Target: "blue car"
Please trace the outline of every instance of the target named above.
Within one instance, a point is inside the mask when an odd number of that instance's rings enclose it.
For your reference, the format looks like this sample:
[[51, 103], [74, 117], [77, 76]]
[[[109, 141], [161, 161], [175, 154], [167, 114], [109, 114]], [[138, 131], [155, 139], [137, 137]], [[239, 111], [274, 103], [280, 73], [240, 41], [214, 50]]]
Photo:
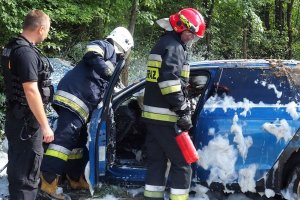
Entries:
[[[300, 62], [293, 60], [215, 60], [211, 61], [202, 61], [190, 63], [191, 67], [190, 80], [201, 78], [202, 84], [196, 95], [191, 95], [191, 106], [193, 110], [193, 127], [190, 131], [190, 135], [197, 150], [200, 158], [198, 162], [193, 164], [193, 184], [198, 184], [215, 189], [227, 190], [238, 190], [244, 192], [261, 192], [272, 191], [279, 194], [283, 189], [290, 188], [300, 199], [300, 154], [298, 150], [300, 146], [299, 135], [300, 119]], [[146, 157], [145, 144], [146, 133], [141, 116], [145, 80], [142, 79], [118, 91], [115, 89], [125, 62], [120, 62], [117, 66], [104, 98], [92, 115], [89, 125], [89, 178], [90, 185], [94, 187], [101, 182], [130, 185], [144, 185]]]

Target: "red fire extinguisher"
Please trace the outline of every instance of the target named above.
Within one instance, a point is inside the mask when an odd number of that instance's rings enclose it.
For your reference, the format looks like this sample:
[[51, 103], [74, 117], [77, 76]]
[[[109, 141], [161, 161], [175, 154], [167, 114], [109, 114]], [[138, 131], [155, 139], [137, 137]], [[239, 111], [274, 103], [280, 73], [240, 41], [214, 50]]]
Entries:
[[195, 162], [200, 159], [194, 145], [188, 133], [188, 131], [182, 131], [176, 126], [175, 125], [175, 129], [177, 133], [176, 140], [177, 143], [187, 163], [190, 164]]

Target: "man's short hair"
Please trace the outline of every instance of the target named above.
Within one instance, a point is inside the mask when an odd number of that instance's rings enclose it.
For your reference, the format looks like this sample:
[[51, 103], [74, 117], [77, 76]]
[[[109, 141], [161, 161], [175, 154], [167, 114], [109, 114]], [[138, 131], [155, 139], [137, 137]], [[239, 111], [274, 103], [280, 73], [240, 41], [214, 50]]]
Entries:
[[23, 28], [24, 30], [26, 29], [33, 30], [43, 25], [45, 25], [46, 20], [49, 20], [49, 16], [42, 11], [40, 10], [31, 10], [26, 16], [23, 24]]

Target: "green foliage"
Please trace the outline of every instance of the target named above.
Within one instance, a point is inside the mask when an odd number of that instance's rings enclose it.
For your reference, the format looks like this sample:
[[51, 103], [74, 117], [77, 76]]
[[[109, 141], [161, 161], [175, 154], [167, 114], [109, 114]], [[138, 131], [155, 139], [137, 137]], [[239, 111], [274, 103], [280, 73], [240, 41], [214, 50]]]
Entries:
[[16, 34], [20, 32], [21, 30], [21, 26], [23, 19], [22, 19], [24, 15], [26, 12], [26, 8], [19, 10], [18, 6], [16, 2], [16, 1], [5, 0], [1, 0], [0, 3], [0, 28], [1, 26], [0, 33], [1, 37], [0, 38], [0, 46], [3, 46], [8, 40], [11, 36]]
[[297, 44], [296, 42], [293, 46], [293, 50], [295, 57], [294, 55], [294, 59], [299, 60], [300, 60], [300, 43], [298, 42]]
[[[52, 20], [52, 26], [49, 37], [40, 47], [50, 56], [59, 56], [74, 60], [80, 59], [73, 57], [78, 55], [78, 44], [90, 40], [104, 38], [115, 26], [127, 26], [130, 16], [132, 0], [89, 0], [85, 1], [75, 0], [53, 0], [49, 1], [33, 0], [0, 0], [0, 33], [2, 37], [0, 39], [0, 46], [2, 46], [13, 36], [20, 33], [23, 19], [27, 12], [33, 8], [42, 9], [49, 14]], [[253, 57], [263, 55], [266, 57], [284, 57], [283, 51], [286, 47], [286, 32], [279, 36], [274, 28], [274, 21], [275, 16], [274, 11], [274, 0], [255, 0], [251, 1], [243, 0], [216, 0], [214, 5], [213, 14], [211, 17], [212, 22], [210, 27], [207, 31], [212, 37], [210, 41], [211, 51], [209, 52], [210, 58], [240, 58], [242, 54], [243, 32], [246, 27], [249, 31], [247, 40], [248, 46], [248, 56]], [[195, 1], [185, 0], [175, 2], [170, 0], [145, 0], [139, 2], [139, 6], [137, 23], [135, 29], [135, 48], [141, 48], [149, 50], [162, 32], [162, 31], [155, 23], [156, 20], [168, 16], [185, 7], [194, 7], [198, 9], [205, 15], [208, 11], [209, 7], [213, 2], [207, 0], [208, 8], [203, 7], [205, 1], [199, 3]], [[299, 0], [295, 0], [292, 18], [293, 32], [295, 38], [299, 38], [299, 32], [297, 31], [300, 27], [299, 18]], [[271, 30], [266, 31], [261, 17], [262, 10], [265, 5], [270, 6], [270, 16]], [[205, 50], [197, 44], [196, 49], [200, 51]], [[299, 41], [294, 41], [296, 51]], [[276, 46], [276, 48], [268, 49], [272, 45]]]
[[[153, 45], [164, 31], [154, 22], [158, 19], [168, 17], [183, 8], [190, 7], [198, 8], [205, 18], [206, 22], [210, 22], [209, 27], [206, 31], [205, 37], [196, 43], [193, 49], [192, 60], [201, 60], [205, 58], [212, 59], [235, 59], [242, 58], [246, 53], [248, 58], [287, 58], [288, 38], [286, 18], [287, 6], [290, 1], [283, 1], [284, 23], [283, 32], [276, 30], [275, 0], [231, 0], [199, 1], [183, 0], [179, 1], [169, 0], [142, 0], [139, 4], [134, 34], [135, 46], [131, 55], [131, 63], [129, 67], [129, 83], [139, 77], [144, 76], [147, 57]], [[24, 16], [32, 9], [42, 9], [49, 15], [52, 21], [50, 33], [48, 39], [40, 45], [44, 52], [51, 57], [61, 57], [76, 63], [81, 59], [87, 40], [102, 39], [113, 29], [118, 26], [128, 27], [131, 13], [132, 0], [44, 0], [0, 0], [0, 47], [4, 46], [10, 38], [20, 33]], [[300, 59], [300, 0], [294, 0], [294, 4], [291, 17], [293, 59]], [[5, 107], [1, 107], [2, 98], [0, 93], [0, 121]], [[0, 92], [3, 92], [3, 86], [0, 84]], [[270, 27], [265, 27], [268, 22]], [[132, 71], [138, 72], [133, 75]]]
[[69, 48], [71, 49], [67, 50], [69, 51], [68, 56], [68, 60], [72, 62], [74, 64], [78, 63], [82, 57], [83, 57], [86, 45], [86, 42], [81, 42]]

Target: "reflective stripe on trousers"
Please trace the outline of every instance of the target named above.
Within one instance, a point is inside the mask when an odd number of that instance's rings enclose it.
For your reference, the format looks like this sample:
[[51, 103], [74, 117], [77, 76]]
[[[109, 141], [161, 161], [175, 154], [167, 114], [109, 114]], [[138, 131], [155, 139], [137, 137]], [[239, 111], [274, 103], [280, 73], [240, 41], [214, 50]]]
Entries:
[[[171, 164], [170, 170], [167, 177], [170, 181], [169, 183], [171, 188], [171, 195], [173, 199], [187, 199], [191, 181], [192, 171], [191, 166], [187, 164], [177, 144], [175, 139], [176, 135], [175, 128], [170, 126], [166, 126], [154, 124], [146, 123], [147, 136], [146, 140], [147, 158], [147, 170], [145, 180], [145, 191], [147, 191], [143, 196], [148, 197], [152, 194], [147, 193], [151, 188], [147, 190], [147, 185], [159, 187], [166, 184], [166, 176], [167, 166], [168, 160], [170, 160]], [[156, 188], [156, 192], [160, 189]]]
[[[67, 162], [71, 161], [80, 160], [83, 158], [82, 150], [85, 146], [87, 138], [87, 136], [82, 134], [82, 128], [84, 125], [77, 115], [73, 112], [63, 107], [58, 110], [59, 117], [57, 123], [57, 127], [55, 131], [55, 138], [53, 142], [49, 146], [44, 156], [42, 164], [41, 170], [44, 171], [61, 175], [65, 172], [67, 166]], [[74, 168], [81, 167], [79, 166], [74, 166]]]
[[170, 199], [173, 200], [188, 200], [189, 194], [189, 189], [179, 189], [171, 188], [170, 193]]
[[145, 199], [156, 199], [156, 200], [160, 199], [164, 199], [164, 196], [165, 186], [160, 186], [150, 185], [146, 184], [145, 187], [144, 195]]
[[62, 146], [54, 144], [50, 144], [46, 151], [46, 153], [44, 155], [55, 157], [62, 160], [66, 161], [70, 159], [81, 159], [83, 155], [83, 148], [76, 148], [71, 151], [67, 149]]

